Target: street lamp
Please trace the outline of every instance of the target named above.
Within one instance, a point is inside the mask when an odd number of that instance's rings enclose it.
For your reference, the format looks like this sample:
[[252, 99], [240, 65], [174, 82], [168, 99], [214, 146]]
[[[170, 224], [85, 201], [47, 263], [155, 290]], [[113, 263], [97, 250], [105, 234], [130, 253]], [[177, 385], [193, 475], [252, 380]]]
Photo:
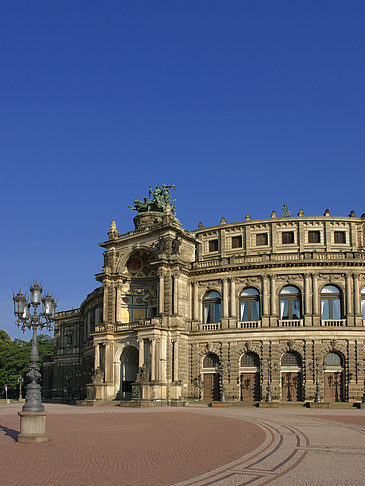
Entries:
[[[311, 372], [315, 371], [316, 387], [316, 391], [314, 403], [319, 403], [321, 402], [320, 395], [319, 376], [319, 358], [317, 357], [315, 361], [315, 365], [314, 367], [314, 363], [310, 363], [309, 367]], [[325, 369], [325, 364], [323, 367], [324, 371]]]
[[[225, 402], [225, 390], [224, 379], [225, 363], [223, 359], [216, 364], [216, 365], [215, 369], [219, 376], [220, 397], [221, 402]], [[227, 366], [228, 371], [230, 371], [231, 367], [230, 361], [229, 363], [228, 361]]]
[[[13, 295], [14, 307], [14, 313], [17, 318], [16, 322], [17, 326], [21, 328], [23, 332], [28, 329], [33, 331], [32, 341], [30, 355], [30, 367], [26, 376], [30, 379], [30, 383], [26, 387], [26, 397], [24, 406], [19, 414], [21, 418], [21, 432], [18, 440], [27, 441], [42, 441], [47, 440], [45, 433], [45, 415], [44, 408], [41, 402], [41, 387], [38, 381], [41, 376], [38, 364], [39, 358], [37, 338], [37, 328], [42, 329], [46, 328], [51, 332], [54, 321], [55, 312], [57, 305], [53, 296], [46, 292], [42, 297], [43, 288], [35, 281], [30, 287], [30, 297], [29, 302], [19, 289], [18, 295]], [[38, 307], [42, 302], [42, 311], [38, 314]], [[37, 414], [43, 416], [44, 420], [38, 420]], [[42, 426], [36, 425], [43, 422]], [[33, 307], [33, 313], [30, 312]]]
[[22, 376], [19, 376], [18, 380], [19, 388], [19, 396], [18, 401], [21, 402], [23, 401], [22, 392], [22, 387], [24, 380]]
[[[266, 402], [269, 403], [273, 402], [272, 401], [271, 386], [272, 380], [272, 363], [270, 358], [269, 357], [267, 361], [268, 369], [267, 388]], [[277, 371], [278, 367], [277, 363], [274, 363], [274, 368], [275, 372]]]

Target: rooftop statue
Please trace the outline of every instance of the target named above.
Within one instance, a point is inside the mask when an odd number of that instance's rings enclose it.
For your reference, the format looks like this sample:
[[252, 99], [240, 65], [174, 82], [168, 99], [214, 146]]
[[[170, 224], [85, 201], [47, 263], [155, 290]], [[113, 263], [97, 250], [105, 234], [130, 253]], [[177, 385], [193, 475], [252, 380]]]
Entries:
[[287, 204], [284, 203], [281, 215], [281, 217], [290, 217], [291, 215], [291, 214], [287, 205]]
[[175, 216], [176, 212], [176, 208], [172, 203], [173, 199], [171, 199], [171, 189], [176, 189], [176, 185], [167, 185], [163, 184], [162, 187], [157, 185], [154, 191], [150, 185], [149, 187], [149, 198], [146, 198], [142, 201], [137, 199], [133, 201], [133, 205], [127, 206], [134, 210], [138, 212], [138, 213], [154, 211], [159, 212], [164, 212], [166, 208], [167, 203], [170, 203], [172, 211]]

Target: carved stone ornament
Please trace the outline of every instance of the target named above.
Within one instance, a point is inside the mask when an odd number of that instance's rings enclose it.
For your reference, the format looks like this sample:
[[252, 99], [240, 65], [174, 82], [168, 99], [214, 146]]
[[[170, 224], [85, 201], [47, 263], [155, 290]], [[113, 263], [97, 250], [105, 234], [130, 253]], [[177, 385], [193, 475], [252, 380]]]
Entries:
[[93, 384], [102, 384], [104, 381], [104, 372], [100, 369], [102, 368], [97, 368], [94, 373], [92, 377], [92, 380]]
[[243, 343], [239, 343], [237, 351], [237, 355], [241, 356], [249, 352], [254, 352], [260, 356], [261, 352], [261, 347], [259, 342], [252, 342], [248, 341]]
[[200, 350], [199, 354], [200, 356], [204, 356], [208, 354], [213, 353], [219, 355], [221, 352], [222, 344], [220, 343], [208, 343]]
[[282, 355], [288, 352], [296, 352], [301, 355], [302, 358], [304, 358], [304, 343], [300, 341], [301, 342], [297, 342], [293, 340], [289, 340], [285, 343], [282, 343], [279, 348], [279, 351]]

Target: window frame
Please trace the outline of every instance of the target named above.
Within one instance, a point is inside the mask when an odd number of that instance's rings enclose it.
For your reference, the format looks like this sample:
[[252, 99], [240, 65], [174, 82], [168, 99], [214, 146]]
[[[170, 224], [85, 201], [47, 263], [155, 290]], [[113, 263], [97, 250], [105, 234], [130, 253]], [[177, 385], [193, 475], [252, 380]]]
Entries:
[[[289, 230], [287, 231], [282, 231], [281, 234], [281, 244], [284, 245], [291, 245], [295, 244], [295, 231], [293, 230]], [[287, 236], [292, 235], [292, 241], [284, 241], [284, 235]]]
[[[256, 246], [267, 246], [269, 243], [269, 237], [268, 232], [264, 232], [260, 233], [256, 233], [256, 237], [255, 242], [256, 242]], [[265, 243], [259, 242], [259, 237], [262, 237], [265, 236]]]
[[[239, 312], [240, 322], [245, 322], [256, 321], [261, 319], [261, 316], [260, 293], [256, 288], [252, 287], [246, 287], [240, 292], [239, 299]], [[241, 304], [244, 304], [242, 303], [248, 304], [248, 320], [244, 321], [241, 320]], [[253, 314], [253, 305], [254, 301], [258, 303], [258, 319], [254, 319], [252, 318]], [[242, 295], [243, 292], [248, 289], [252, 289], [254, 290], [258, 293], [257, 294], [251, 295]]]
[[[344, 245], [347, 244], [346, 231], [344, 230], [338, 230], [334, 231], [334, 244], [340, 244]], [[345, 241], [336, 241], [337, 237], [339, 237], [339, 236], [343, 237], [343, 240]]]
[[[308, 243], [313, 244], [321, 244], [321, 231], [319, 230], [308, 230]], [[318, 236], [318, 241], [311, 241], [311, 236], [313, 236], [316, 235]]]
[[[208, 241], [208, 253], [212, 253], [220, 251], [219, 250], [219, 243], [218, 238], [213, 239], [209, 240]], [[214, 243], [216, 247], [217, 248], [212, 249], [211, 246]]]
[[[231, 237], [231, 249], [243, 248], [243, 240], [242, 235], [236, 235]], [[234, 241], [237, 242], [237, 240], [240, 244], [236, 246], [234, 246]]]
[[[343, 293], [340, 288], [336, 286], [331, 284], [326, 284], [322, 289], [320, 293], [321, 315], [321, 320], [332, 320], [343, 319], [344, 317], [343, 297]], [[333, 306], [333, 301], [339, 301], [339, 307], [340, 311], [339, 313], [339, 317], [334, 317]], [[322, 301], [326, 301], [324, 300], [328, 301], [328, 313], [329, 317], [323, 317], [322, 305]], [[338, 292], [336, 293], [327, 292], [323, 292], [323, 289], [330, 286], [335, 287]]]
[[[221, 306], [222, 300], [221, 296], [219, 292], [215, 290], [212, 290], [207, 292], [204, 296], [202, 300], [202, 304], [203, 318], [202, 320], [204, 324], [211, 324], [221, 322]], [[216, 292], [220, 297], [213, 297], [209, 298], [208, 295], [213, 292]], [[210, 320], [206, 319], [206, 314], [205, 309], [209, 307], [208, 316]], [[219, 304], [219, 316], [217, 316], [216, 308]]]
[[[295, 286], [291, 285], [286, 285], [279, 291], [279, 312], [280, 320], [298, 320], [302, 319], [302, 294], [299, 288]], [[285, 300], [289, 301], [288, 302], [288, 315], [289, 316], [285, 317], [281, 315], [281, 302]], [[298, 302], [299, 306], [299, 317], [293, 315], [293, 302]], [[294, 287], [299, 291], [296, 293], [282, 293], [286, 287]]]

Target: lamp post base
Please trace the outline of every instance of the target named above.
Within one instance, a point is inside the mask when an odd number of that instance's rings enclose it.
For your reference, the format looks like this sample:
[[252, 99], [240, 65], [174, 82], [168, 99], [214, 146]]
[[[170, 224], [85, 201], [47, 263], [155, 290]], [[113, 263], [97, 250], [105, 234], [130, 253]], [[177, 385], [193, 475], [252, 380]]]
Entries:
[[26, 412], [22, 411], [17, 413], [20, 417], [20, 433], [18, 437], [18, 442], [25, 442], [29, 443], [40, 442], [47, 442], [48, 438], [46, 434], [46, 418], [47, 412], [43, 411], [37, 412]]

